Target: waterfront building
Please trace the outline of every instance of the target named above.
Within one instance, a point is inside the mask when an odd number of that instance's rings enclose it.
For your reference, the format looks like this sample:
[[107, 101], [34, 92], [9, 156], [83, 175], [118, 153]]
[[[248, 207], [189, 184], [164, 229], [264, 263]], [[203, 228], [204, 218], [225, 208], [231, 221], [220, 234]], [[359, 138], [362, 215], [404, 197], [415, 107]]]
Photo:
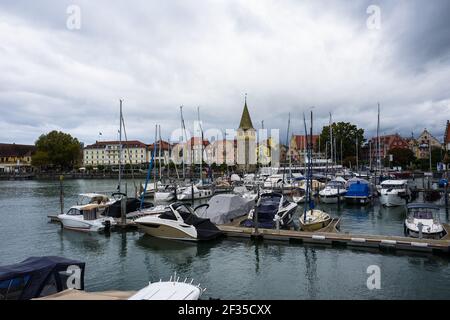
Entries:
[[94, 144], [86, 146], [83, 150], [83, 166], [96, 166], [100, 165], [107, 166], [119, 166], [119, 157], [121, 147], [122, 149], [122, 164], [143, 164], [148, 163], [148, 146], [142, 142], [135, 140], [131, 141], [122, 141], [121, 145], [119, 141], [98, 141]]
[[253, 126], [247, 104], [247, 98], [245, 95], [245, 102], [243, 110], [239, 127], [237, 130], [237, 149], [236, 156], [238, 168], [239, 170], [248, 172], [256, 170], [256, 162], [257, 151], [256, 131]]
[[31, 163], [32, 159], [32, 156], [36, 150], [34, 145], [8, 144], [0, 143], [0, 173], [11, 173], [28, 172], [32, 171]]
[[442, 148], [442, 146], [441, 142], [437, 139], [425, 128], [421, 135], [417, 138], [418, 144], [418, 158], [421, 159], [428, 159], [429, 157], [430, 152], [430, 148]]
[[[306, 136], [304, 135], [294, 135], [291, 137], [290, 144], [290, 152], [291, 160], [292, 162], [301, 164], [305, 163], [307, 148], [308, 141], [306, 141]], [[320, 137], [319, 135], [312, 135], [312, 138], [313, 150], [318, 150], [318, 146]]]
[[236, 152], [235, 154], [236, 146], [236, 140], [228, 140], [222, 139], [224, 140], [216, 140], [212, 142], [206, 147], [206, 151], [207, 163], [212, 164], [221, 165], [225, 163], [229, 166], [234, 166], [236, 159]]
[[[379, 139], [380, 140], [379, 153], [380, 159], [382, 160], [389, 154], [389, 150], [396, 148], [403, 149], [410, 149], [410, 145], [407, 140], [403, 138], [398, 134], [380, 136]], [[375, 164], [377, 163], [378, 153], [378, 137], [372, 137], [369, 142], [371, 145], [371, 153], [372, 163]]]
[[[156, 154], [154, 158], [154, 160], [159, 162], [159, 161], [164, 165], [168, 164], [171, 157], [171, 152], [172, 146], [169, 142], [162, 140], [156, 142]], [[155, 149], [155, 143], [154, 143], [152, 144], [147, 145], [147, 153], [146, 158], [149, 162]]]
[[446, 128], [444, 134], [444, 147], [446, 151], [450, 151], [450, 122], [448, 119], [447, 121]]

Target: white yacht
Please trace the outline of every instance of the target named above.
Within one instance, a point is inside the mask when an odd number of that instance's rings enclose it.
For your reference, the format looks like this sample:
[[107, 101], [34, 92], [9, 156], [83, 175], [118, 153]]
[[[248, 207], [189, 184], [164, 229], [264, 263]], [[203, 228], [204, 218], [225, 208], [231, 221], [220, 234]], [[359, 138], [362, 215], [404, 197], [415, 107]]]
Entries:
[[203, 240], [211, 240], [221, 235], [221, 231], [208, 219], [199, 218], [191, 207], [183, 203], [178, 202], [167, 206], [165, 212], [160, 214], [146, 216], [135, 220], [135, 222], [141, 230], [142, 230], [147, 234], [158, 238], [178, 240], [194, 241]]
[[435, 205], [431, 204], [423, 203], [412, 203], [407, 205], [407, 209], [408, 213], [407, 217], [405, 221], [405, 233], [411, 237], [420, 238], [420, 232], [423, 238], [427, 238], [440, 239], [445, 233], [443, 226], [439, 220], [439, 207]]
[[186, 278], [183, 282], [179, 282], [180, 278], [175, 275], [172, 280], [172, 276], [168, 281], [162, 281], [151, 283], [146, 287], [142, 289], [128, 299], [129, 300], [175, 300], [179, 301], [184, 300], [199, 300], [202, 295], [206, 289], [201, 288], [199, 284], [194, 286], [193, 282], [193, 278], [189, 283]]
[[165, 185], [154, 192], [154, 200], [158, 202], [168, 202], [176, 199], [176, 188], [173, 186], [169, 185]]
[[347, 193], [346, 186], [346, 180], [341, 177], [337, 177], [326, 184], [325, 188], [320, 191], [319, 192], [320, 201], [324, 203], [337, 203], [338, 199], [343, 200], [345, 199], [346, 191]]
[[380, 203], [383, 205], [388, 207], [405, 205], [407, 199], [411, 194], [410, 190], [408, 186], [408, 180], [386, 180], [381, 183], [380, 198]]
[[200, 188], [195, 185], [191, 186], [183, 187], [178, 188], [176, 194], [177, 196], [177, 200], [183, 201], [182, 200], [202, 199], [212, 197], [214, 193], [212, 189], [206, 188]]
[[102, 216], [101, 213], [105, 211], [105, 206], [100, 204], [86, 204], [88, 205], [74, 206], [69, 209], [67, 213], [58, 215], [58, 218], [64, 228], [74, 230], [80, 231], [95, 232], [102, 231], [108, 229], [116, 224], [114, 218]]

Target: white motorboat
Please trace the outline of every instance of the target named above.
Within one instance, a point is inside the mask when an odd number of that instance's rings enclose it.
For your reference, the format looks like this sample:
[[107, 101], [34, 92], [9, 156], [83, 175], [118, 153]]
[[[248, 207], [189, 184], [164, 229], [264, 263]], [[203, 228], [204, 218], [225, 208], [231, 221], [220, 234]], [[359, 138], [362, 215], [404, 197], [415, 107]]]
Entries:
[[383, 205], [388, 207], [405, 205], [411, 194], [411, 192], [408, 186], [408, 180], [386, 180], [381, 183], [380, 198], [380, 203]]
[[191, 185], [193, 186], [182, 187], [178, 188], [176, 193], [177, 197], [177, 200], [183, 201], [184, 200], [202, 199], [212, 197], [214, 193], [212, 189], [206, 188], [200, 188], [195, 185]]
[[420, 237], [427, 238], [440, 239], [445, 233], [443, 226], [439, 220], [439, 207], [435, 205], [431, 204], [423, 203], [412, 203], [407, 205], [407, 209], [408, 213], [405, 222], [405, 233], [411, 237], [420, 238]]
[[69, 209], [67, 213], [58, 215], [58, 218], [64, 228], [74, 230], [80, 231], [95, 232], [102, 231], [108, 229], [116, 224], [115, 220], [111, 217], [104, 217], [99, 213], [104, 212], [105, 209], [103, 205], [95, 204], [88, 204], [86, 205], [78, 206], [74, 206]]
[[346, 184], [346, 180], [340, 177], [336, 177], [338, 178], [332, 180], [326, 184], [325, 188], [319, 191], [319, 193], [320, 201], [324, 203], [329, 203], [329, 204], [338, 202], [338, 199], [343, 200], [345, 196], [347, 191], [345, 186]]
[[321, 210], [316, 209], [306, 210], [306, 213], [301, 213], [299, 219], [300, 225], [300, 229], [304, 231], [316, 231], [325, 227], [331, 222], [331, 218], [329, 214]]
[[243, 186], [239, 186], [234, 188], [232, 192], [240, 196], [246, 200], [256, 201], [257, 197], [258, 197], [257, 193], [253, 190], [248, 190], [248, 189], [244, 184]]
[[180, 282], [176, 275], [168, 281], [163, 281], [151, 283], [146, 287], [142, 289], [128, 299], [129, 300], [175, 300], [179, 301], [184, 300], [199, 300], [201, 296], [206, 289], [202, 289], [199, 285], [193, 285], [193, 279], [189, 282], [185, 278], [184, 282]]
[[95, 193], [83, 193], [78, 195], [76, 206], [82, 206], [90, 204], [95, 204], [102, 205], [98, 208], [99, 210], [99, 214], [101, 214], [110, 206], [116, 202], [116, 199], [112, 198], [109, 197], [103, 194]]
[[245, 227], [255, 227], [255, 223], [254, 218], [257, 213], [258, 226], [259, 228], [274, 229], [278, 227], [284, 229], [289, 229], [293, 222], [293, 216], [298, 206], [296, 203], [288, 201], [288, 199], [279, 193], [262, 193], [259, 198], [255, 208], [250, 211], [247, 219], [240, 224]]
[[141, 191], [136, 194], [137, 198], [141, 198], [145, 189], [145, 195], [144, 193], [144, 198], [150, 198], [154, 197], [155, 193], [156, 192], [160, 190], [165, 188], [164, 184], [160, 181], [157, 181], [156, 184], [153, 182], [147, 184], [147, 186], [146, 191], [145, 188], [145, 184], [141, 185]]
[[176, 199], [176, 188], [170, 185], [166, 185], [161, 188], [157, 188], [159, 189], [154, 193], [154, 200], [158, 202], [168, 202]]
[[207, 240], [213, 239], [221, 235], [221, 231], [208, 219], [203, 219], [196, 216], [192, 208], [186, 204], [178, 202], [168, 205], [164, 213], [153, 215], [149, 215], [135, 220], [135, 222], [141, 230], [142, 230], [147, 234], [156, 237], [165, 239], [184, 240], [190, 241]]

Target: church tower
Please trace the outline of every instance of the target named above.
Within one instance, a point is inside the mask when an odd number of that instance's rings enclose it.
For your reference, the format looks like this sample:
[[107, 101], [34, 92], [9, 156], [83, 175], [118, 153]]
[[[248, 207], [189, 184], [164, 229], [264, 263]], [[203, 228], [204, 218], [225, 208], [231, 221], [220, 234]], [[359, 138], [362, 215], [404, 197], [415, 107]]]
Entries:
[[256, 170], [256, 152], [257, 148], [256, 139], [256, 131], [253, 126], [247, 104], [247, 93], [245, 96], [245, 102], [243, 112], [241, 118], [239, 127], [237, 131], [237, 161], [238, 169], [242, 171], [249, 172]]

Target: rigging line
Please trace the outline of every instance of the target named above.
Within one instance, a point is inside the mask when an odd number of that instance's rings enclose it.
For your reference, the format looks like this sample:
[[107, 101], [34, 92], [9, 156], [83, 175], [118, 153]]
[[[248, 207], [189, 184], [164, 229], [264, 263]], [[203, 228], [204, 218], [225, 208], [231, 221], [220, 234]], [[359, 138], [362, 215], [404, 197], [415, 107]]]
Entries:
[[130, 155], [130, 151], [128, 147], [128, 140], [127, 135], [124, 118], [122, 114], [122, 123], [124, 131], [125, 138], [126, 144], [126, 151], [127, 149], [128, 159], [131, 167], [132, 179], [133, 185], [135, 188], [137, 187], [135, 182], [134, 175], [134, 171], [133, 166]]

